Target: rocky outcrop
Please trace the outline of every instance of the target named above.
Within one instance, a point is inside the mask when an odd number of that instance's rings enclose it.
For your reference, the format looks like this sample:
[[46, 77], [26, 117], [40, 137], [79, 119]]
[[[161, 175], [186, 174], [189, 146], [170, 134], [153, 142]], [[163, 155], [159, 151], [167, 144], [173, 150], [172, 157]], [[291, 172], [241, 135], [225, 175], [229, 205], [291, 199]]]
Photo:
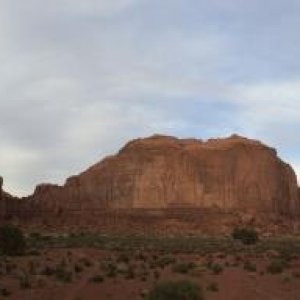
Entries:
[[2, 200], [3, 196], [2, 197], [3, 189], [3, 179], [0, 175], [0, 200]]
[[31, 201], [22, 201], [24, 200], [19, 198], [11, 195], [3, 190], [3, 179], [0, 175], [0, 223], [4, 221], [8, 221], [14, 219], [23, 218], [24, 215], [27, 215], [28, 210], [29, 211], [31, 216], [35, 213], [31, 206]]
[[5, 213], [4, 196], [3, 185], [3, 179], [0, 175], [0, 218], [3, 218], [3, 214]]
[[262, 212], [291, 215], [298, 215], [300, 211], [297, 182], [293, 169], [279, 158], [275, 150], [257, 141], [248, 139], [235, 135], [228, 138], [204, 141], [193, 139], [179, 139], [172, 137], [156, 135], [148, 138], [131, 141], [115, 155], [107, 158], [88, 169], [84, 172], [67, 180], [64, 186], [48, 185], [41, 185], [37, 187], [35, 193], [27, 200], [31, 208], [37, 211], [48, 211], [57, 213], [68, 211], [101, 210], [136, 209], [209, 208], [225, 211], [243, 211]]

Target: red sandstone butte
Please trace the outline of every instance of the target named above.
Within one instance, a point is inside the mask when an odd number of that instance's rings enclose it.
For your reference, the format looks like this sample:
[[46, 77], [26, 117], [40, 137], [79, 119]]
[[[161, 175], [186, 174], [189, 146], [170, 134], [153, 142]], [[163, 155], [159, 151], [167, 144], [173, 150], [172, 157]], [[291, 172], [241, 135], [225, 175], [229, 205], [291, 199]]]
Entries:
[[204, 141], [193, 139], [178, 139], [174, 137], [155, 135], [148, 138], [134, 140], [125, 145], [116, 155], [108, 157], [96, 164], [77, 176], [70, 177], [63, 186], [44, 184], [37, 187], [34, 194], [26, 200], [34, 209], [53, 212], [73, 210], [130, 209], [142, 208], [149, 209], [160, 209], [176, 207], [201, 208], [214, 208], [225, 211], [242, 211], [263, 212], [290, 215], [298, 215], [300, 211], [296, 176], [292, 168], [278, 157], [275, 150], [257, 141], [234, 135], [228, 138], [216, 139], [211, 139]]

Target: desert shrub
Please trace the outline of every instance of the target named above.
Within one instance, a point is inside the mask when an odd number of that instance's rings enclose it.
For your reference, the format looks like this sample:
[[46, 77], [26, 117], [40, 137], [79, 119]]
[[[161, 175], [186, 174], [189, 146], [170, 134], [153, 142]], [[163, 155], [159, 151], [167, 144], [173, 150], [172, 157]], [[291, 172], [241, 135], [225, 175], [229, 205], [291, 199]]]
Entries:
[[103, 276], [99, 275], [96, 275], [92, 277], [89, 279], [89, 282], [98, 283], [100, 283], [104, 281], [104, 280]]
[[280, 259], [285, 260], [283, 261], [289, 262], [293, 260], [293, 256], [291, 252], [289, 250], [285, 249], [280, 251], [280, 256], [279, 254]]
[[223, 272], [223, 266], [217, 263], [213, 263], [210, 268], [213, 273], [213, 274], [217, 275]]
[[40, 273], [42, 275], [49, 276], [53, 276], [51, 275], [55, 274], [55, 269], [52, 268], [48, 266], [45, 266]]
[[92, 265], [92, 263], [88, 258], [84, 257], [80, 259], [79, 262], [79, 263], [84, 265], [86, 267], [91, 267]]
[[217, 283], [216, 282], [212, 282], [208, 284], [206, 288], [207, 291], [215, 292], [219, 291], [219, 288]]
[[225, 259], [227, 256], [227, 254], [225, 253], [219, 253], [217, 256], [217, 258], [221, 259]]
[[25, 239], [23, 233], [20, 228], [17, 227], [12, 225], [4, 225], [0, 227], [0, 252], [4, 255], [12, 256], [17, 255], [23, 255], [26, 249], [26, 244]]
[[35, 280], [35, 286], [38, 288], [45, 288], [47, 285], [47, 280], [45, 278], [41, 277], [37, 277]]
[[300, 272], [298, 271], [294, 271], [293, 273], [292, 271], [292, 276], [295, 278], [300, 278]]
[[144, 290], [141, 290], [140, 294], [141, 298], [146, 298], [146, 297], [148, 294], [148, 290], [146, 289], [142, 289]]
[[160, 278], [160, 272], [156, 270], [156, 271], [153, 272], [153, 275], [156, 280]]
[[190, 281], [183, 280], [181, 281], [164, 281], [154, 285], [154, 286], [150, 291], [147, 298], [149, 300], [202, 300], [204, 299], [202, 291], [200, 287], [196, 284]]
[[29, 274], [21, 274], [23, 275], [19, 277], [19, 280], [20, 288], [25, 289], [30, 289], [32, 285], [31, 284], [30, 279], [28, 275]]
[[118, 262], [129, 263], [130, 259], [129, 255], [126, 253], [122, 253], [117, 257], [116, 261]]
[[284, 275], [282, 278], [282, 282], [285, 283], [290, 283], [292, 281], [292, 277], [289, 275]]
[[184, 263], [178, 263], [174, 265], [172, 269], [173, 271], [173, 272], [185, 274], [189, 272], [191, 270], [195, 268], [196, 266], [195, 264], [191, 262], [187, 263], [183, 262]]
[[16, 264], [11, 262], [12, 261], [7, 261], [5, 264], [5, 268], [6, 274], [12, 274], [10, 273], [14, 270], [16, 270], [17, 266]]
[[277, 274], [282, 273], [287, 266], [287, 263], [285, 261], [281, 260], [274, 260], [268, 265], [266, 271], [269, 273], [273, 274]]
[[147, 276], [146, 275], [142, 275], [140, 278], [141, 281], [143, 282], [147, 281]]
[[253, 263], [247, 260], [244, 264], [244, 270], [251, 272], [256, 272], [256, 265]]
[[42, 237], [41, 233], [37, 232], [32, 232], [29, 234], [29, 238], [36, 240], [41, 240], [42, 238]]
[[158, 258], [156, 262], [159, 267], [163, 269], [164, 268], [169, 265], [173, 264], [177, 261], [176, 260], [173, 256], [171, 256], [165, 255], [167, 256], [163, 256], [159, 258]]
[[72, 272], [71, 272], [67, 270], [61, 265], [60, 265], [58, 266], [57, 266], [54, 272], [54, 274], [57, 280], [68, 283], [72, 281]]
[[142, 251], [138, 251], [135, 256], [136, 261], [137, 260], [146, 261], [147, 260], [146, 253], [145, 255]]
[[28, 262], [28, 270], [31, 275], [36, 275], [37, 263], [35, 261], [31, 260]]
[[31, 256], [40, 256], [41, 254], [42, 253], [38, 250], [36, 249], [32, 249], [28, 251], [27, 254]]
[[75, 263], [74, 268], [75, 273], [81, 273], [84, 269], [81, 265], [77, 264], [76, 265]]
[[131, 266], [129, 266], [125, 273], [125, 279], [134, 279], [135, 277], [135, 271], [133, 267]]
[[152, 253], [152, 260], [156, 261], [159, 257], [155, 252], [153, 255]]
[[10, 296], [11, 294], [11, 293], [8, 289], [4, 287], [0, 287], [0, 295], [6, 297]]
[[232, 233], [232, 235], [233, 239], [238, 240], [240, 240], [243, 244], [247, 245], [251, 245], [257, 243], [258, 239], [258, 235], [255, 229], [249, 228], [235, 228]]
[[117, 276], [117, 265], [113, 262], [102, 262], [101, 264], [101, 268], [105, 273], [107, 277], [111, 277], [112, 278]]

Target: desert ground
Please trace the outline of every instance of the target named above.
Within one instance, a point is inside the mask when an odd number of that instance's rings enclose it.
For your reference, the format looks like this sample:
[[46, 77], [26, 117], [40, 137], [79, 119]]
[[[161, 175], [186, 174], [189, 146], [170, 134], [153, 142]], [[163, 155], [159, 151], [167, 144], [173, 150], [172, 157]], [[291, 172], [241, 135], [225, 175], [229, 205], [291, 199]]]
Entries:
[[143, 236], [116, 236], [84, 233], [68, 234], [51, 234], [29, 233], [26, 239], [26, 253], [20, 256], [0, 256], [0, 299], [23, 300], [121, 300], [125, 299], [136, 300], [147, 299], [150, 291], [158, 282], [187, 280], [193, 282], [199, 287], [204, 299], [212, 300], [269, 299], [287, 300], [300, 299], [300, 238], [291, 237], [261, 238], [255, 245], [246, 245], [230, 237], [188, 236], [167, 237]]

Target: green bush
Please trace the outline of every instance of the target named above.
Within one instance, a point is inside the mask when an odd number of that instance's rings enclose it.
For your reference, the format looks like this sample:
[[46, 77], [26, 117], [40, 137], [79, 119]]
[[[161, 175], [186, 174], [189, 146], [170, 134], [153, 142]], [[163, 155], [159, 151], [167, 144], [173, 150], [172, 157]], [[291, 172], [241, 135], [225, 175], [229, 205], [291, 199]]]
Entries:
[[255, 229], [249, 228], [235, 228], [232, 233], [232, 235], [233, 239], [238, 240], [240, 240], [243, 244], [247, 245], [251, 245], [257, 243], [258, 239], [258, 234]]
[[202, 290], [198, 285], [190, 281], [184, 280], [180, 281], [164, 281], [157, 284], [151, 289], [148, 296], [147, 300], [202, 300], [204, 299], [203, 295]]
[[22, 231], [18, 227], [11, 225], [4, 225], [0, 227], [0, 252], [4, 255], [12, 256], [17, 255], [23, 255], [26, 249], [26, 244], [24, 236]]

